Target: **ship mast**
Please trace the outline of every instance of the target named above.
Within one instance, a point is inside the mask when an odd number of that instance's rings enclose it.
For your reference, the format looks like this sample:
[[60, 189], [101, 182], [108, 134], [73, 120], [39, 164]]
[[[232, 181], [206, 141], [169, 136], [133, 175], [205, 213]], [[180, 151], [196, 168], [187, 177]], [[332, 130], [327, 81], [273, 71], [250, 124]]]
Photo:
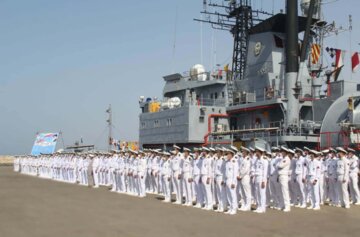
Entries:
[[245, 76], [246, 63], [249, 37], [249, 31], [256, 21], [261, 21], [260, 16], [261, 14], [266, 15], [272, 15], [272, 14], [264, 11], [254, 10], [252, 8], [251, 0], [223, 0], [221, 4], [215, 3], [208, 3], [204, 0], [203, 2], [204, 6], [208, 5], [209, 7], [214, 9], [214, 11], [207, 11], [205, 7], [201, 13], [205, 15], [205, 19], [195, 19], [196, 21], [208, 23], [215, 29], [230, 31], [234, 38], [232, 64], [232, 72], [227, 78], [228, 102], [230, 106], [233, 102], [233, 92], [236, 90], [234, 81], [239, 80], [243, 80]]
[[109, 131], [108, 136], [108, 151], [111, 151], [112, 141], [112, 112], [111, 103], [106, 111], [109, 115], [107, 116], [109, 116], [106, 122], [108, 123], [108, 127]]

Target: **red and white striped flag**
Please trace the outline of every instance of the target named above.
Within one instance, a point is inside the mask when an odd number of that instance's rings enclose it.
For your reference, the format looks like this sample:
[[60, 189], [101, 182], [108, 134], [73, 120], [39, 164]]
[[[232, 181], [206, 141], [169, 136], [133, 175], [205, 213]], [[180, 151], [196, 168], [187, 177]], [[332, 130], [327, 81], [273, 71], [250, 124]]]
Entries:
[[358, 67], [360, 63], [360, 56], [358, 52], [355, 52], [352, 57], [351, 59], [352, 63], [352, 70], [354, 74], [358, 68]]
[[312, 64], [317, 64], [319, 61], [321, 50], [321, 46], [318, 44], [313, 44], [311, 48], [311, 60]]

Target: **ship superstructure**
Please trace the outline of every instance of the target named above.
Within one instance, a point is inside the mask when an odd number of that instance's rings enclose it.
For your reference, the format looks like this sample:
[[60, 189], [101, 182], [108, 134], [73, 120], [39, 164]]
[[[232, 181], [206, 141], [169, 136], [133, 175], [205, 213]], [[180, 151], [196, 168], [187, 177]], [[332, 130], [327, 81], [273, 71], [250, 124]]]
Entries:
[[195, 65], [187, 75], [177, 74], [168, 75], [164, 77], [165, 85], [163, 92], [163, 100], [141, 98], [140, 105], [142, 112], [140, 115], [140, 146], [149, 148], [152, 147], [157, 148], [161, 148], [175, 144], [191, 146], [198, 146], [204, 143], [204, 135], [211, 131], [215, 131], [219, 132], [228, 130], [228, 123], [226, 111], [227, 94], [226, 85], [226, 73], [218, 72], [215, 76], [205, 71], [201, 65]]
[[[337, 80], [341, 68], [326, 69], [322, 61], [324, 36], [334, 28], [334, 24], [329, 24], [321, 19], [321, 0], [301, 0], [302, 16], [298, 16], [298, 0], [286, 0], [286, 14], [276, 14], [252, 26], [252, 16], [251, 1], [230, 1], [228, 5], [212, 5], [227, 9], [227, 15], [216, 12], [217, 21], [205, 20], [213, 25], [227, 26], [234, 36], [233, 69], [216, 78], [210, 76], [195, 66], [192, 75], [197, 75], [197, 80], [177, 74], [164, 77], [166, 83], [163, 96], [182, 102], [176, 108], [164, 109], [154, 113], [146, 113], [146, 102], [140, 103], [143, 112], [140, 116], [140, 142], [144, 147], [177, 144], [207, 145], [224, 144], [233, 144], [237, 145], [258, 142], [267, 147], [274, 145], [286, 144], [290, 147], [299, 146], [306, 146], [319, 149], [334, 146], [348, 146], [352, 144], [359, 147], [360, 141], [360, 119], [358, 115], [360, 110], [360, 84], [347, 80]], [[314, 45], [318, 47], [320, 57], [315, 61], [311, 58]], [[242, 44], [241, 34], [246, 36], [246, 45]], [[169, 126], [169, 119], [175, 122], [173, 127]], [[157, 121], [165, 126], [156, 127]], [[223, 21], [223, 17], [236, 20]], [[148, 122], [150, 127], [146, 127]]]

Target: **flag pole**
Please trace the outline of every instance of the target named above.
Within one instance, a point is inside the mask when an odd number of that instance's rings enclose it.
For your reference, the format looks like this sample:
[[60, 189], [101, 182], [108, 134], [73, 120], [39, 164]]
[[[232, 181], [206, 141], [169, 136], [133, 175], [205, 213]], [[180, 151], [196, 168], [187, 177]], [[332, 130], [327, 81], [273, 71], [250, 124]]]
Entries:
[[[349, 15], [349, 42], [350, 58], [352, 54], [352, 15]], [[351, 69], [350, 77], [351, 81], [353, 79], [353, 75], [352, 68]]]

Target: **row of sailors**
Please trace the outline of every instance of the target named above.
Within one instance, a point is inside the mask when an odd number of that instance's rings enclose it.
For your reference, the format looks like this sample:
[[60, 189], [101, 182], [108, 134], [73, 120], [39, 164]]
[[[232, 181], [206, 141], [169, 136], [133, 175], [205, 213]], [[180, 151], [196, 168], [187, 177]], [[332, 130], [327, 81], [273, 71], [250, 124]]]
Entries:
[[171, 202], [171, 193], [175, 193], [176, 199], [175, 203], [210, 210], [217, 206], [216, 212], [225, 212], [229, 214], [236, 214], [237, 210], [250, 211], [254, 204], [256, 213], [264, 213], [268, 207], [289, 212], [292, 206], [317, 210], [327, 201], [331, 206], [350, 208], [350, 199], [354, 205], [360, 205], [360, 196], [358, 183], [359, 169], [359, 161], [353, 149], [338, 148], [325, 150], [320, 152], [306, 148], [292, 150], [285, 147], [272, 147], [272, 152], [268, 152], [260, 147], [251, 148], [241, 147], [241, 152], [235, 147], [226, 148], [222, 147], [212, 148], [205, 147], [194, 149], [192, 154], [190, 149], [184, 147], [182, 154], [179, 147], [174, 144], [174, 150], [170, 153], [159, 150], [131, 151], [114, 154], [89, 154], [80, 156], [58, 154], [36, 158], [17, 158], [14, 163], [15, 171], [73, 183], [78, 182], [82, 185], [90, 185], [97, 189], [100, 185], [112, 187], [110, 191], [145, 197], [147, 193], [164, 194], [164, 202]]

